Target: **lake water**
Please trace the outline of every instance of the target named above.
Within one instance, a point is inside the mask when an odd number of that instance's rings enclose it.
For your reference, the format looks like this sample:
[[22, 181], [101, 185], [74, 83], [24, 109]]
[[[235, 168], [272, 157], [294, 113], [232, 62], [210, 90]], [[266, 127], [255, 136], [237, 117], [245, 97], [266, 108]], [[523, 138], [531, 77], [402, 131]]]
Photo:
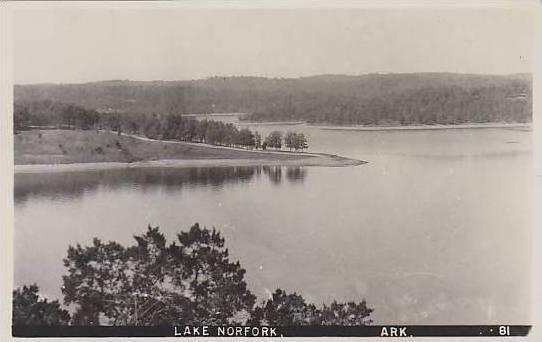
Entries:
[[355, 167], [151, 169], [139, 169], [47, 174], [19, 174], [15, 176], [15, 281], [17, 286], [37, 282], [46, 296], [61, 299], [62, 260], [69, 244], [89, 244], [93, 236], [132, 245], [133, 235], [144, 232], [148, 224], [158, 225], [171, 241], [178, 230], [187, 230], [194, 222], [218, 228], [224, 236], [232, 258], [240, 260], [251, 290], [263, 299], [277, 287], [297, 292], [314, 303], [365, 299], [375, 310], [372, 317], [379, 324], [525, 324], [530, 322], [530, 246], [532, 179], [531, 132], [514, 129], [478, 129], [423, 131], [333, 131], [303, 126], [249, 126], [264, 134], [273, 129], [296, 129], [307, 133], [312, 151], [328, 152], [364, 160], [369, 164]]

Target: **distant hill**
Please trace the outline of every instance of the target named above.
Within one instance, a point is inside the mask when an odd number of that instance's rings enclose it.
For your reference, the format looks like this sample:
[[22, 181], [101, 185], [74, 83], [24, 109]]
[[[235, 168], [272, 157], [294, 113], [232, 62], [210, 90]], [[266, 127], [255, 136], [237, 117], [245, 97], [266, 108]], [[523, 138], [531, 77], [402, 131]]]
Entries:
[[14, 91], [16, 103], [48, 101], [72, 104], [102, 112], [119, 112], [139, 114], [173, 114], [233, 112], [249, 113], [247, 120], [262, 121], [301, 120], [312, 122], [338, 124], [442, 124], [472, 122], [530, 122], [532, 117], [532, 80], [530, 74], [519, 74], [502, 76], [443, 73], [414, 73], [410, 74], [370, 74], [357, 76], [337, 75], [322, 75], [298, 78], [230, 77], [215, 77], [201, 80], [181, 81], [152, 81], [148, 82], [117, 80], [79, 84], [54, 84], [16, 85]]

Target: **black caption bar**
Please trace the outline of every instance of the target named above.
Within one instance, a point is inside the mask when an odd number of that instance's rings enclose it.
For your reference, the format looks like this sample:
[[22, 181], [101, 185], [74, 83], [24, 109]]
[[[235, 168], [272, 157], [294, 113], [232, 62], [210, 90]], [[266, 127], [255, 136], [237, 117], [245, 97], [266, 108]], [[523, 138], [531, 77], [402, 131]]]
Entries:
[[423, 326], [419, 325], [413, 326], [388, 326], [376, 325], [374, 326], [289, 326], [285, 327], [263, 326], [167, 326], [153, 327], [131, 326], [12, 326], [12, 337], [181, 337], [314, 337], [444, 337], [502, 336], [527, 336], [532, 326], [524, 325], [477, 326], [455, 326], [435, 325]]

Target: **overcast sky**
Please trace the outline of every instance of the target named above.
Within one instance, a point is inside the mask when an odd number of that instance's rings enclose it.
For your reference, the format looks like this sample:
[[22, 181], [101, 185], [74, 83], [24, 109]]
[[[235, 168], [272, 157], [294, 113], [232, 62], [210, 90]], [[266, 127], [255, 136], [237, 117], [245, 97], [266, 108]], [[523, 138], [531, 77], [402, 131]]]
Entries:
[[531, 71], [534, 17], [524, 10], [440, 10], [314, 9], [188, 10], [184, 9], [120, 10], [103, 9], [85, 10], [50, 10], [19, 10], [13, 16], [14, 78], [15, 83], [74, 83], [113, 79], [150, 80], [174, 80], [202, 78], [211, 76], [246, 75], [288, 77], [330, 73], [349, 74], [444, 71], [449, 72], [502, 74]]

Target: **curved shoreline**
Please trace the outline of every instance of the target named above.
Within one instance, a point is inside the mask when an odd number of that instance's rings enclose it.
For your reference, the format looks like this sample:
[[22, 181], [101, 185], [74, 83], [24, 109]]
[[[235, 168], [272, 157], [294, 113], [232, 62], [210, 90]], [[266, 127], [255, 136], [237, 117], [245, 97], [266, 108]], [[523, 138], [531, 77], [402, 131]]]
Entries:
[[[304, 166], [315, 166], [338, 167], [362, 165], [366, 162], [330, 154], [321, 153], [266, 150], [247, 150], [239, 148], [169, 140], [158, 140], [131, 134], [115, 134], [105, 131], [92, 132], [88, 131], [79, 131], [51, 130], [49, 131], [32, 131], [20, 133], [17, 140], [19, 149], [15, 148], [14, 173], [42, 173], [133, 168], [186, 168], [209, 167], [283, 166], [299, 167]], [[97, 153], [98, 148], [101, 152]]]
[[79, 171], [93, 171], [130, 168], [186, 168], [209, 167], [241, 167], [264, 166], [277, 166], [296, 167], [309, 166], [332, 167], [341, 167], [362, 165], [368, 162], [327, 154], [312, 154], [312, 157], [289, 160], [257, 159], [180, 159], [140, 161], [128, 163], [126, 162], [100, 162], [78, 163], [54, 164], [24, 164], [14, 165], [14, 173], [45, 173]]

